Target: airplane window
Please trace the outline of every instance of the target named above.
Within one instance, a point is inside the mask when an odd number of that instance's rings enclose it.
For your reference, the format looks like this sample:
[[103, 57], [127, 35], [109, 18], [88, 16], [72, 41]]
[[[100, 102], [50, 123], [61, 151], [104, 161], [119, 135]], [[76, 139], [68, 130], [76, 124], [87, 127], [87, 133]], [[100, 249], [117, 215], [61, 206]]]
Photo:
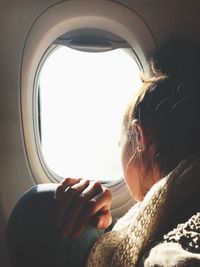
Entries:
[[61, 177], [83, 177], [89, 179], [95, 179], [103, 181], [113, 181], [122, 177], [122, 172], [120, 158], [120, 149], [118, 144], [120, 137], [121, 124], [124, 112], [131, 97], [140, 85], [140, 70], [135, 60], [131, 49], [117, 49], [105, 52], [98, 52], [94, 53], [78, 51], [65, 46], [58, 46], [46, 59], [42, 66], [39, 76], [39, 121], [41, 150], [45, 162], [49, 169]]

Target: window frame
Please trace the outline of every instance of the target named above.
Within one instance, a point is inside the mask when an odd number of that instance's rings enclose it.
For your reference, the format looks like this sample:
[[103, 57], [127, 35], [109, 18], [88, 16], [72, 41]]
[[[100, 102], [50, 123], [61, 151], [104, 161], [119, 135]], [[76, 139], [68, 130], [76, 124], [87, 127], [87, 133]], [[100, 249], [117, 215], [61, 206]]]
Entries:
[[[96, 28], [111, 32], [119, 36], [128, 42], [132, 48], [136, 57], [143, 67], [144, 71], [147, 75], [149, 70], [148, 59], [156, 48], [154, 39], [147, 24], [134, 10], [115, 2], [104, 0], [99, 1], [95, 0], [77, 0], [75, 1], [66, 1], [60, 2], [52, 6], [40, 14], [35, 20], [28, 33], [24, 44], [24, 48], [22, 53], [22, 57], [20, 85], [21, 89], [20, 95], [21, 101], [20, 105], [21, 115], [21, 121], [25, 153], [28, 167], [35, 184], [41, 183], [56, 182], [40, 157], [35, 130], [37, 126], [37, 122], [34, 118], [36, 111], [34, 107], [34, 102], [36, 98], [36, 93], [34, 89], [36, 85], [38, 70], [41, 62], [45, 59], [44, 55], [47, 56], [51, 45], [57, 38], [66, 32], [82, 28]], [[113, 192], [113, 211], [116, 217], [128, 209], [131, 198], [125, 185], [125, 181], [117, 181], [112, 184], [107, 185]]]

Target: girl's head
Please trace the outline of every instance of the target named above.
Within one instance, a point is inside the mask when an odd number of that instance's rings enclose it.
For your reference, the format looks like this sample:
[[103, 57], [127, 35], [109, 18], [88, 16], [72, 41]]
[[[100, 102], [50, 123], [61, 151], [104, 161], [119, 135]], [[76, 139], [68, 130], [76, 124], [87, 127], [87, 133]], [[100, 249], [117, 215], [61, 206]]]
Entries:
[[122, 134], [123, 144], [122, 162], [127, 183], [133, 196], [137, 200], [141, 200], [153, 184], [176, 167], [180, 161], [193, 155], [200, 150], [200, 101], [199, 84], [198, 79], [190, 79], [178, 78], [173, 75], [163, 75], [155, 72], [152, 78], [143, 82], [143, 85], [138, 93], [130, 103], [124, 117]]

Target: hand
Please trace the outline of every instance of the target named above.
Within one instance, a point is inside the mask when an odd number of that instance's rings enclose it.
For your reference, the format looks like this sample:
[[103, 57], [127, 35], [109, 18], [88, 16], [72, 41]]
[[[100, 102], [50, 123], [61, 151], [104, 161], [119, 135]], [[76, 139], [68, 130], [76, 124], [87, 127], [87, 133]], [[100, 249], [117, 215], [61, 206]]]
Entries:
[[97, 229], [106, 229], [110, 225], [112, 221], [112, 217], [110, 211], [110, 207], [112, 198], [111, 191], [107, 188], [103, 187], [99, 182], [93, 182], [88, 180], [71, 178], [66, 178], [59, 184], [55, 192], [55, 199], [60, 202], [60, 206], [58, 210], [57, 224], [61, 231], [64, 236], [78, 236], [84, 231], [85, 227], [88, 223], [92, 223]]

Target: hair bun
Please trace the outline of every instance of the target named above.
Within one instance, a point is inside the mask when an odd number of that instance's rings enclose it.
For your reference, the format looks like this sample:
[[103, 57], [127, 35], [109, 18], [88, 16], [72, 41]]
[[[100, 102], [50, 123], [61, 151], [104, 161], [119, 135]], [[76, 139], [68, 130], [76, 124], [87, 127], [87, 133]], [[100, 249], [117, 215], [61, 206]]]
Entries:
[[160, 47], [156, 53], [153, 57], [153, 61], [155, 62], [155, 68], [159, 70], [164, 74], [172, 77], [178, 81], [176, 82], [192, 82], [199, 83], [200, 81], [199, 69], [200, 61], [200, 48], [198, 45], [184, 41], [174, 41]]

